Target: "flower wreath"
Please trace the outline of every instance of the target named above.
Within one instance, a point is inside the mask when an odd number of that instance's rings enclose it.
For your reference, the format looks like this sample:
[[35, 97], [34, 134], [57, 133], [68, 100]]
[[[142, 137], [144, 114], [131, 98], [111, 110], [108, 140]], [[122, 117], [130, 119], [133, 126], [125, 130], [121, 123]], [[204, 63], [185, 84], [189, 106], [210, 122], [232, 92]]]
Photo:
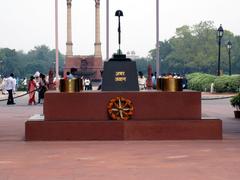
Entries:
[[109, 102], [107, 108], [108, 113], [111, 118], [111, 119], [116, 120], [128, 120], [132, 117], [134, 109], [132, 102], [130, 100], [123, 97], [115, 97], [117, 98], [112, 98]]

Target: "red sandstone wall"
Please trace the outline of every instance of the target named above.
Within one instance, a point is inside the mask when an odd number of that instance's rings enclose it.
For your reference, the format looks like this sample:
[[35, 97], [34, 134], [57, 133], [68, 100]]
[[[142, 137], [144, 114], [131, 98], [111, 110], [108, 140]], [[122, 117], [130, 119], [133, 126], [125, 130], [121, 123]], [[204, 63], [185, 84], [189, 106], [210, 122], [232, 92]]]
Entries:
[[[95, 74], [89, 79], [100, 80], [101, 78], [101, 72], [103, 68], [103, 65], [102, 58], [100, 58], [92, 56], [73, 56], [71, 57], [66, 57], [65, 62], [64, 73], [65, 75], [68, 70], [69, 72], [71, 68], [75, 68], [79, 70], [78, 71], [82, 70], [86, 70], [88, 72], [95, 72]], [[82, 62], [83, 60], [84, 62], [84, 63]]]
[[67, 93], [47, 92], [45, 96], [43, 109], [45, 117], [45, 120], [56, 120], [60, 121], [69, 120], [86, 121], [84, 120], [100, 121], [104, 121], [109, 119], [107, 112], [107, 106], [110, 99], [118, 96], [122, 96], [131, 100], [134, 106], [134, 112], [133, 119], [138, 120], [190, 120], [201, 119], [201, 92], [161, 92], [155, 91], [149, 92], [89, 92], [71, 93]]

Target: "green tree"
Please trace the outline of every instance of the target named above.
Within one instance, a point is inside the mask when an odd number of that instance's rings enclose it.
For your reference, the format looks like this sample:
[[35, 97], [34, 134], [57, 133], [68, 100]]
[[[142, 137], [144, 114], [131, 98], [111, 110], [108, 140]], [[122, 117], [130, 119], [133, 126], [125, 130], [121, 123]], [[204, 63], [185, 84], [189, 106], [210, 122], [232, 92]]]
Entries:
[[[15, 51], [14, 49], [4, 48], [0, 49], [0, 53], [1, 67], [2, 72], [4, 75], [8, 75], [13, 72], [17, 77], [27, 77], [34, 74], [36, 71], [40, 71], [42, 73], [47, 74], [50, 69], [50, 68], [54, 68], [55, 56], [55, 50], [50, 50], [47, 46], [43, 45], [39, 46], [35, 46], [33, 50], [31, 50], [27, 53], [25, 53], [21, 51]], [[64, 61], [64, 55], [62, 55], [59, 51], [59, 59], [60, 71], [63, 67]]]
[[[204, 21], [191, 27], [185, 25], [181, 27], [176, 29], [175, 36], [163, 42], [160, 42], [160, 52], [161, 72], [175, 72], [184, 74], [194, 72], [203, 72], [211, 74], [216, 74], [217, 67], [218, 49], [218, 43], [216, 33], [216, 29], [217, 29], [214, 25], [213, 21]], [[228, 60], [228, 56], [226, 48], [226, 44], [230, 39], [233, 43], [232, 56], [232, 73], [239, 73], [240, 69], [240, 36], [234, 36], [234, 34], [227, 30], [225, 30], [223, 40], [222, 38], [221, 57], [221, 69], [227, 73], [229, 65]], [[156, 49], [154, 49], [149, 51], [149, 56], [152, 60], [156, 58]]]

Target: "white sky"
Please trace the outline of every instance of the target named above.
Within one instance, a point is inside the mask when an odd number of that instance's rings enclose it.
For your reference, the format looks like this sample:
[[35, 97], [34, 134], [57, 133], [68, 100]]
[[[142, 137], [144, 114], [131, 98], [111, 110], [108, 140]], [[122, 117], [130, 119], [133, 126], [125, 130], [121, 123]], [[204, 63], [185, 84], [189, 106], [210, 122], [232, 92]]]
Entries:
[[[51, 48], [55, 48], [54, 29], [54, 6], [55, 0], [0, 0], [0, 48], [7, 47], [19, 50], [28, 51], [37, 45], [45, 44]], [[239, 11], [240, 5], [240, 0], [159, 0], [160, 20], [160, 40], [168, 39], [174, 35], [176, 28], [185, 25], [191, 25], [199, 23], [201, 21], [210, 20], [214, 21], [217, 28], [221, 23], [224, 29], [228, 29], [236, 35], [240, 35], [240, 15]], [[114, 16], [116, 10], [121, 9], [125, 16], [121, 18], [122, 26], [122, 49], [124, 53], [134, 50], [139, 56], [147, 56], [149, 50], [155, 48], [156, 38], [156, 6], [156, 0], [110, 0], [110, 55], [116, 51], [118, 47], [117, 36], [117, 17]], [[93, 54], [94, 50], [95, 32], [95, 4], [94, 0], [72, 0], [72, 20], [73, 42], [74, 55], [88, 55]], [[66, 0], [59, 0], [59, 47], [61, 52], [65, 54], [66, 50], [65, 44], [66, 40]], [[106, 7], [106, 0], [101, 0], [101, 38], [103, 58], [105, 58], [106, 46], [105, 30], [106, 24], [105, 18]]]

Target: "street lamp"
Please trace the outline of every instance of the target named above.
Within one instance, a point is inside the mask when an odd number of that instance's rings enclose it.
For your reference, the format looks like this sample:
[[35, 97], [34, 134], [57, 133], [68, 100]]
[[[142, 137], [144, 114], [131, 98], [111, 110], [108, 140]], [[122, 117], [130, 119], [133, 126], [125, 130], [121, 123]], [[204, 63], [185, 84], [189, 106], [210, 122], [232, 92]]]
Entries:
[[221, 24], [220, 25], [220, 26], [217, 31], [218, 43], [218, 49], [219, 47], [218, 52], [218, 68], [217, 75], [220, 76], [220, 63], [221, 49], [221, 40], [223, 36], [224, 32], [224, 31]]
[[232, 73], [231, 72], [231, 51], [232, 45], [231, 41], [228, 41], [227, 46], [228, 53], [229, 59], [229, 75], [230, 77]]

